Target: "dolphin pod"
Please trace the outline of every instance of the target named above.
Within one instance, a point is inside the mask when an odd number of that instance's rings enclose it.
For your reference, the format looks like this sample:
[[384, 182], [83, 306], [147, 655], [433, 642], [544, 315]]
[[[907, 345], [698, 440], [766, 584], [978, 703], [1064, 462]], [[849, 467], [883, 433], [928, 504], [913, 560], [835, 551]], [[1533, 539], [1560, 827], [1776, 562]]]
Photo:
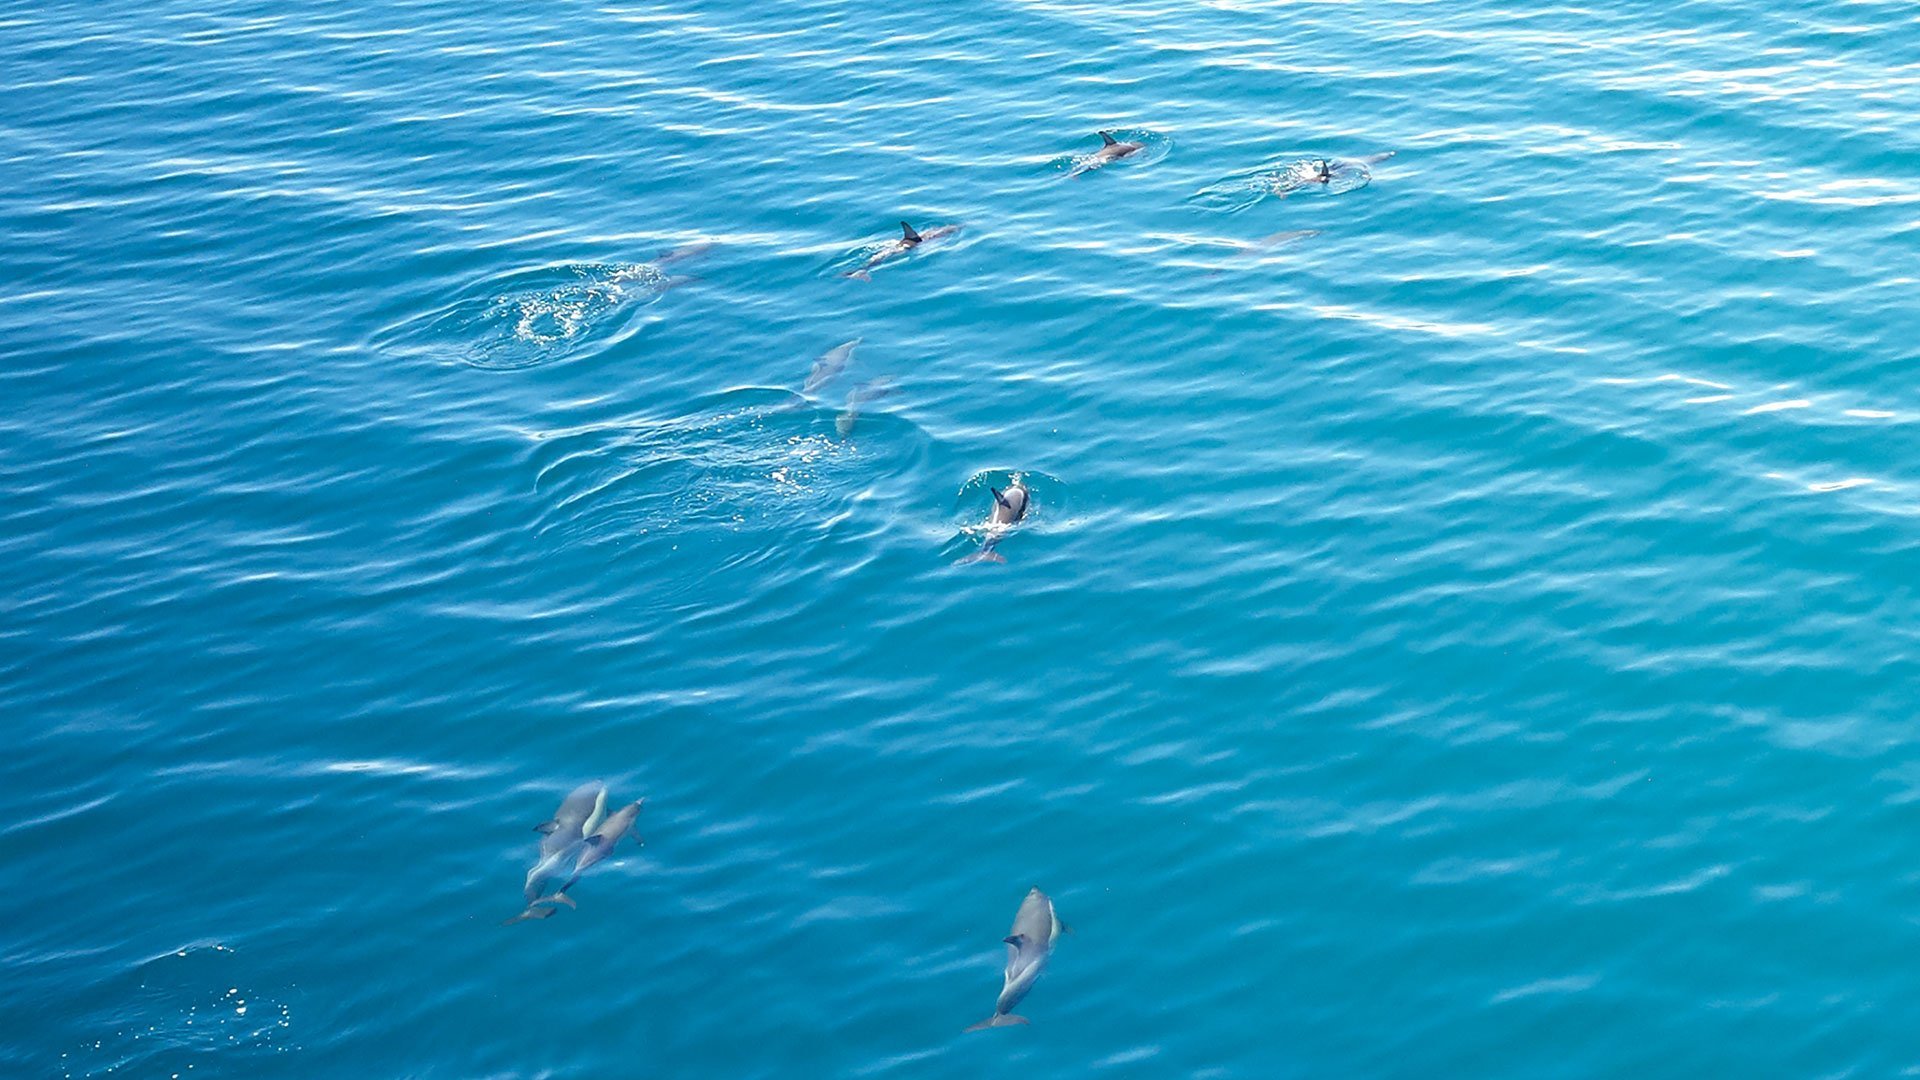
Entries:
[[[637, 800], [608, 815], [606, 785], [594, 780], [575, 789], [563, 801], [551, 819], [536, 827], [541, 834], [537, 859], [526, 875], [524, 911], [504, 923], [551, 917], [559, 906], [577, 906], [567, 894], [585, 872], [612, 855], [620, 841], [631, 835], [639, 842], [635, 827], [645, 799]], [[1026, 1025], [1031, 1021], [1014, 1013], [1045, 970], [1061, 933], [1068, 929], [1059, 918], [1050, 897], [1035, 886], [1023, 897], [1010, 932], [1003, 940], [1007, 948], [1002, 987], [991, 1015], [964, 1031]], [[979, 549], [959, 562], [1006, 562], [995, 548], [1027, 516], [1031, 494], [1017, 473], [1004, 488], [989, 488], [992, 500]], [[960, 225], [946, 225], [919, 232], [903, 220], [901, 237], [871, 250], [861, 267], [844, 276], [871, 281], [871, 270], [907, 255], [923, 244], [959, 233]], [[1291, 191], [1314, 184], [1329, 185], [1346, 169], [1365, 179], [1367, 166], [1394, 155], [1387, 153], [1351, 160], [1318, 159], [1297, 163], [1273, 182], [1292, 180]], [[810, 396], [846, 371], [861, 338], [834, 347], [815, 361], [802, 390]], [[1102, 146], [1075, 165], [1071, 177], [1139, 153], [1145, 144], [1116, 140], [1110, 132], [1101, 131]], [[891, 385], [883, 378], [858, 386], [848, 394], [846, 409], [835, 424], [843, 438], [851, 432], [861, 404], [887, 395]], [[1240, 253], [1255, 253], [1285, 243], [1318, 235], [1318, 230], [1297, 230], [1272, 234], [1259, 242], [1227, 241]], [[661, 255], [653, 265], [664, 265], [698, 255], [704, 244]], [[570, 859], [573, 865], [564, 883], [549, 893], [547, 887]]]
[[1017, 912], [1009, 935], [1003, 939], [1008, 948], [1002, 988], [991, 1016], [964, 1029], [969, 1032], [996, 1027], [1027, 1025], [1030, 1021], [1012, 1012], [1030, 991], [1047, 964], [1060, 933], [1066, 928], [1059, 919], [1050, 898], [1035, 886], [1024, 898]]

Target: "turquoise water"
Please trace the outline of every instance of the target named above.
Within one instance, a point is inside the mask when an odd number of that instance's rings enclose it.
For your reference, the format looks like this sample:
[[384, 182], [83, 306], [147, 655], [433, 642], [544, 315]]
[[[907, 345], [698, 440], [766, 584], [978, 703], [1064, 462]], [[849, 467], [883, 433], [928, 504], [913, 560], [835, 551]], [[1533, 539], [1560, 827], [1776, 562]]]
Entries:
[[[0, 710], [10, 736], [0, 760], [0, 1073], [23, 1076], [1884, 1076], [1918, 1068], [1920, 740], [1908, 701], [1920, 664], [1911, 574], [1920, 560], [1920, 392], [1914, 385], [1920, 20], [1894, 3], [1514, 6], [1485, 3], [476, 4], [111, 2], [0, 4]], [[620, 802], [644, 795], [643, 837], [574, 888], [580, 909], [510, 927], [541, 821], [576, 783], [599, 776]], [[1032, 1027], [960, 1034], [992, 1010], [1015, 906], [1037, 884], [1074, 928], [1022, 1009]], [[997, 544], [1006, 565], [966, 564], [991, 496], [1016, 471], [1034, 492], [1031, 518]], [[903, 220], [961, 231], [848, 280]], [[1304, 162], [1392, 154], [1335, 184], [1290, 185]], [[1068, 179], [1107, 127], [1143, 152]], [[858, 338], [846, 371], [800, 396], [816, 358]], [[886, 385], [841, 431], [849, 391]]]

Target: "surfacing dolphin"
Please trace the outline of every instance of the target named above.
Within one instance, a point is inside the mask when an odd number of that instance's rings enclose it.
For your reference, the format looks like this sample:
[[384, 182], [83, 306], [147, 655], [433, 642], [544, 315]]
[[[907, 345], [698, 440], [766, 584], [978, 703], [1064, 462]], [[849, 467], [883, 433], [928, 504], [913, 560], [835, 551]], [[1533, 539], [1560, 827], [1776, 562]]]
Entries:
[[1101, 168], [1110, 163], [1130, 156], [1146, 148], [1144, 143], [1129, 141], [1118, 141], [1107, 131], [1098, 132], [1104, 144], [1091, 154], [1077, 161], [1067, 175], [1069, 179], [1086, 172]]
[[1026, 515], [1029, 504], [1029, 492], [1017, 474], [1005, 489], [989, 488], [994, 501], [985, 527], [985, 535], [979, 550], [960, 560], [957, 565], [961, 565], [984, 561], [1005, 564], [1005, 558], [993, 549]]
[[923, 233], [916, 231], [907, 221], [901, 221], [902, 238], [890, 242], [871, 253], [861, 267], [843, 276], [864, 281], [871, 281], [871, 271], [882, 264], [905, 255], [924, 243], [935, 241], [957, 233], [960, 229], [960, 225], [945, 225], [930, 229]]
[[1271, 175], [1268, 181], [1273, 192], [1283, 197], [1294, 192], [1319, 184], [1333, 191], [1337, 181], [1341, 191], [1355, 190], [1366, 185], [1371, 179], [1370, 166], [1393, 157], [1396, 152], [1386, 152], [1353, 159], [1337, 159], [1319, 158], [1295, 163]]
[[1008, 949], [1003, 985], [992, 1016], [965, 1029], [970, 1032], [989, 1028], [1030, 1024], [1029, 1019], [1011, 1013], [1029, 992], [1047, 963], [1058, 937], [1065, 927], [1058, 917], [1049, 898], [1036, 887], [1030, 890], [1020, 905], [1010, 933], [1004, 940]]
[[527, 874], [524, 889], [526, 907], [519, 915], [504, 921], [503, 926], [524, 920], [547, 918], [554, 913], [556, 903], [572, 906], [572, 901], [557, 892], [550, 896], [543, 896], [546, 884], [560, 873], [578, 845], [589, 835], [599, 828], [606, 815], [606, 787], [601, 781], [591, 781], [581, 785], [566, 797], [551, 819], [534, 828], [542, 834], [537, 861]]
[[623, 291], [626, 285], [636, 285], [660, 293], [698, 281], [697, 277], [682, 275], [669, 275], [663, 268], [672, 264], [697, 257], [713, 247], [711, 242], [701, 241], [670, 250], [659, 255], [649, 262], [636, 264], [617, 271], [607, 279], [607, 284]]
[[584, 838], [572, 875], [555, 893], [554, 897], [562, 897], [577, 881], [585, 871], [610, 855], [618, 842], [633, 833], [636, 843], [640, 842], [634, 827], [644, 802], [643, 798], [609, 815]]

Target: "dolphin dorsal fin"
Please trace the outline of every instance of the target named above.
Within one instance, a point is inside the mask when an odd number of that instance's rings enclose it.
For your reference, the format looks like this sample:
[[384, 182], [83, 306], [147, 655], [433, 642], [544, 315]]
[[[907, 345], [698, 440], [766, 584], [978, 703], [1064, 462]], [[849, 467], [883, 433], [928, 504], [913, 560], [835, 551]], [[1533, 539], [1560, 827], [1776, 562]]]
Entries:
[[989, 489], [996, 503], [1000, 506], [1010, 511], [1013, 509], [1006, 497], [1001, 489], [993, 488]]
[[903, 230], [903, 238], [907, 243], [916, 244], [922, 241], [921, 235], [905, 220], [900, 223]]
[[1099, 132], [1105, 146], [1115, 145], [1116, 141], [1110, 133], [1106, 131]]
[[1004, 943], [1013, 946], [1017, 949], [1022, 947], [1027, 939], [1025, 934], [1012, 934], [1003, 939]]

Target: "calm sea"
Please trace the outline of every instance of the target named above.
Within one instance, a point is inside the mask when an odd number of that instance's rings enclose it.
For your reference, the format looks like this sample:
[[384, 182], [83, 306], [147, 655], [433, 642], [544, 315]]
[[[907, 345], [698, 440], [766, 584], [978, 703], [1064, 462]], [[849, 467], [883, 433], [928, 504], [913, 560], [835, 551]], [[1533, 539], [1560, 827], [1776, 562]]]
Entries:
[[[1920, 734], [1912, 702], [1919, 672], [1920, 18], [1910, 2], [866, 2], [0, 0], [0, 1075], [27, 1077], [1882, 1077], [1920, 1070]], [[571, 889], [579, 909], [510, 927], [543, 818], [588, 778], [644, 805], [641, 835]], [[992, 1011], [1014, 909], [1038, 885], [1073, 927], [1020, 1012], [1033, 1026], [961, 1035]], [[989, 536], [990, 491], [1021, 479], [1033, 506], [1017, 529]], [[855, 278], [908, 223], [936, 238]], [[1140, 151], [1087, 170], [1103, 129]], [[1006, 561], [956, 564], [989, 540]]]

